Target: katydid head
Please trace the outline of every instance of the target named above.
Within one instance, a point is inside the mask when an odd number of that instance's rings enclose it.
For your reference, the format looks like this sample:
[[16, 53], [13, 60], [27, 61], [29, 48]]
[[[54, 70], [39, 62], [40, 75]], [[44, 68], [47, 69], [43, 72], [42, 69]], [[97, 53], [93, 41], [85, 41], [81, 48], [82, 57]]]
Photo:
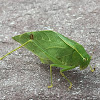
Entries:
[[88, 66], [90, 62], [91, 58], [88, 54], [85, 58], [82, 58], [80, 66], [81, 71], [82, 70], [88, 67]]

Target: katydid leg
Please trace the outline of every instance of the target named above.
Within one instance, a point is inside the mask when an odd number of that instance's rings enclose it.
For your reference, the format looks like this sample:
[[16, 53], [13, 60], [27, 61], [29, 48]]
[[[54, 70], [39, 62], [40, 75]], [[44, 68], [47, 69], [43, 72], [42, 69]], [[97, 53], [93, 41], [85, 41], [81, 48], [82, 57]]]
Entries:
[[68, 88], [71, 88], [72, 84], [68, 78], [67, 80], [67, 78], [63, 73], [64, 71], [69, 70], [75, 68], [75, 66], [69, 66], [56, 64], [51, 64], [50, 67], [50, 73], [51, 81], [51, 85], [47, 87], [49, 88], [53, 87], [52, 74], [52, 67], [57, 67], [63, 68], [65, 69], [60, 70], [60, 74], [70, 83], [70, 87]]
[[69, 69], [63, 69], [59, 71], [61, 72], [60, 73], [70, 84], [69, 88], [73, 87], [72, 86], [72, 84], [70, 80], [65, 76], [63, 72]]
[[0, 59], [1, 60], [7, 56], [8, 55], [22, 47], [31, 41], [32, 40], [30, 40], [26, 42], [17, 48], [8, 53], [2, 57]]
[[52, 63], [50, 66], [50, 73], [51, 81], [51, 85], [47, 87], [49, 88], [53, 87], [52, 75]]
[[90, 65], [91, 72], [94, 72], [95, 70], [96, 65], [93, 69]]

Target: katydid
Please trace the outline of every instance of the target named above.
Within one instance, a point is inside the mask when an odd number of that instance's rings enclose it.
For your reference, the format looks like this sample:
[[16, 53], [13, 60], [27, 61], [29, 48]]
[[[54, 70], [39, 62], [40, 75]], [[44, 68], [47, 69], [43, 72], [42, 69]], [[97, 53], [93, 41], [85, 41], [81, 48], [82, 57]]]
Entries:
[[[13, 39], [23, 45], [13, 50], [5, 55], [1, 58], [0, 59], [1, 60], [8, 55], [20, 48], [24, 46], [26, 48], [39, 57], [41, 62], [44, 64], [50, 64], [50, 71], [51, 81], [51, 85], [47, 87], [49, 88], [53, 87], [52, 76], [52, 67], [58, 67], [63, 68], [60, 70], [60, 74], [68, 81], [70, 85], [69, 88], [73, 87], [72, 86], [72, 84], [70, 80], [65, 76], [63, 72], [69, 70], [73, 69], [78, 66], [79, 66], [82, 71], [84, 69], [89, 65], [91, 58], [92, 57], [88, 55], [83, 46], [72, 40], [64, 36], [59, 33], [49, 30], [43, 30], [45, 31], [41, 31], [29, 32], [19, 35], [12, 37]], [[90, 66], [92, 73], [95, 70], [91, 68], [92, 67]]]

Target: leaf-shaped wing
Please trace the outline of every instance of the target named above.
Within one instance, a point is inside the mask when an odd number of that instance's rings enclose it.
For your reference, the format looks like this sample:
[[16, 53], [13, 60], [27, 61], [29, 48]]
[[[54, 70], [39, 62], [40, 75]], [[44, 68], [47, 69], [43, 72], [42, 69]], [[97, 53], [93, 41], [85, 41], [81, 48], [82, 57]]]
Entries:
[[[83, 46], [82, 46], [76, 42], [72, 40], [67, 38], [60, 34], [56, 32], [50, 31], [35, 31], [37, 32], [32, 32], [24, 33], [24, 34], [13, 37], [13, 39], [17, 41], [22, 44], [30, 40], [30, 36], [32, 33], [33, 37], [33, 40], [24, 46], [26, 47], [26, 48], [34, 53], [40, 58], [42, 62], [47, 63], [51, 62], [57, 64], [55, 63], [60, 64], [69, 64], [67, 63], [71, 64], [73, 62], [73, 58], [72, 57], [75, 53], [76, 51], [78, 55], [79, 58], [79, 54], [83, 59], [85, 55], [89, 56], [88, 55], [84, 49]], [[83, 53], [84, 51], [84, 55]]]

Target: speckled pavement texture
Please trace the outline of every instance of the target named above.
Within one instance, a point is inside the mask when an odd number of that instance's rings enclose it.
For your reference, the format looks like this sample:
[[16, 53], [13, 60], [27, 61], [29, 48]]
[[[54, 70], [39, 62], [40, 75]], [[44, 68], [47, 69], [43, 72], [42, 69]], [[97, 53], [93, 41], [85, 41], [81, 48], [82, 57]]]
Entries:
[[82, 71], [81, 72], [79, 68], [78, 67], [72, 70], [68, 71], [65, 72], [65, 74], [70, 80], [73, 84], [72, 90], [68, 90], [69, 83], [61, 76], [59, 72], [60, 68], [53, 68], [53, 79], [54, 87], [50, 89], [46, 87], [51, 84], [50, 83], [49, 65], [45, 65], [40, 62], [37, 56], [36, 56], [26, 49], [22, 48], [14, 52], [10, 55], [8, 56], [4, 59], [0, 61], [0, 100], [100, 100], [100, 0], [0, 0], [0, 58], [8, 52], [19, 46], [20, 46], [20, 44], [14, 41], [11, 37], [25, 32], [29, 32], [39, 30], [46, 30], [50, 29], [58, 32], [76, 41], [84, 46], [86, 50], [92, 57], [91, 64], [93, 68], [96, 64], [96, 69], [93, 73], [91, 72], [89, 67]]

